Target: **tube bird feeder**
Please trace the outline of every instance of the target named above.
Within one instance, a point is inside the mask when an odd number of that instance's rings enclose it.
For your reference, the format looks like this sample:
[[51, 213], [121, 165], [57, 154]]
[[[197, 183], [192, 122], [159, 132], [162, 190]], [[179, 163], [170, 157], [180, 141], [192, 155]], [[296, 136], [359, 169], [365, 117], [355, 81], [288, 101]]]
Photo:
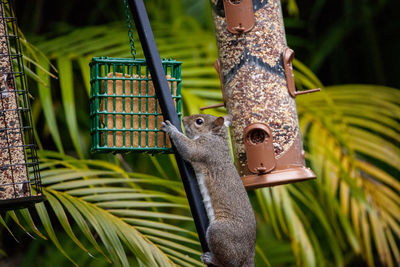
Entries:
[[249, 189], [295, 182], [315, 178], [315, 174], [305, 166], [305, 156], [302, 146], [302, 140], [298, 120], [295, 98], [298, 94], [318, 91], [319, 89], [297, 92], [295, 88], [292, 68], [293, 50], [287, 47], [281, 9], [280, 0], [211, 0], [212, 12], [216, 34], [219, 56], [215, 66], [220, 75], [224, 104], [232, 117], [231, 130], [235, 160], [244, 185]]
[[12, 7], [12, 2], [5, 0], [1, 0], [0, 3], [0, 211], [18, 208], [27, 207], [43, 200], [36, 148], [33, 136], [32, 122], [30, 106], [24, 73], [22, 58], [16, 22]]

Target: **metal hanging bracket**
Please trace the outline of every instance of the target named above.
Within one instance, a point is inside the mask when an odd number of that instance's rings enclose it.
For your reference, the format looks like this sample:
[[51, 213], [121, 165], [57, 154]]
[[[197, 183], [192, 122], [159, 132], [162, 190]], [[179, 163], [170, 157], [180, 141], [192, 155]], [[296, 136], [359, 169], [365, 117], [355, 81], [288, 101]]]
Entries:
[[286, 47], [283, 52], [283, 59], [284, 67], [287, 83], [288, 90], [290, 95], [294, 98], [298, 95], [311, 93], [320, 91], [321, 89], [320, 88], [307, 90], [300, 91], [296, 91], [296, 89], [294, 79], [292, 63], [294, 56], [294, 51], [288, 47]]
[[267, 173], [271, 171], [275, 168], [276, 164], [272, 135], [271, 131], [267, 125], [263, 123], [253, 123], [245, 128], [243, 134], [248, 167], [251, 172], [259, 175]]
[[[182, 131], [180, 123], [171, 94], [168, 84], [154, 37], [146, 10], [143, 0], [128, 0], [129, 6], [131, 10], [145, 57], [149, 68], [157, 98], [160, 104], [163, 116], [165, 120], [169, 120], [181, 133]], [[206, 239], [206, 233], [209, 223], [208, 219], [194, 171], [191, 165], [182, 159], [179, 154], [175, 154], [176, 160], [192, 214], [202, 248], [204, 253], [209, 251]]]
[[244, 33], [250, 31], [254, 27], [255, 23], [255, 19], [252, 0], [242, 0], [238, 3], [235, 3], [231, 0], [223, 0], [223, 2], [225, 13], [226, 23], [228, 31], [234, 34], [239, 34]]

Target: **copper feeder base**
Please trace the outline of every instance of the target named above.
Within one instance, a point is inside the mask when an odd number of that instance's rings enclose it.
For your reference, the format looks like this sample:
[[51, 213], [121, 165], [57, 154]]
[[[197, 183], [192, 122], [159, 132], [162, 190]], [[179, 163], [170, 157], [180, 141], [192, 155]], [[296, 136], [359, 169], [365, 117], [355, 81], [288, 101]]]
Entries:
[[316, 176], [310, 168], [302, 167], [296, 167], [292, 168], [273, 171], [267, 174], [243, 176], [242, 181], [248, 191], [249, 190], [264, 187], [268, 187], [285, 184], [297, 182], [304, 181], [316, 178]]

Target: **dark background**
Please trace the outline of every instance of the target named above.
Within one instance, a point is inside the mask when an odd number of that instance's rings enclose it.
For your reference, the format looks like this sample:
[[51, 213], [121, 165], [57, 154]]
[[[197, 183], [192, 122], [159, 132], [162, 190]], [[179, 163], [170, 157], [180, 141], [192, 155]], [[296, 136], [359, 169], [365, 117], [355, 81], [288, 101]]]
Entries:
[[[399, 19], [400, 1], [396, 0], [304, 0], [297, 1], [298, 12], [288, 12], [287, 2], [282, 3], [284, 13], [288, 42], [296, 50], [296, 57], [312, 69], [325, 85], [357, 83], [377, 84], [400, 88], [398, 63], [400, 59], [398, 51], [400, 44], [400, 26]], [[100, 0], [95, 1], [61, 0], [20, 0], [15, 3], [20, 26], [29, 39], [44, 37], [48, 38], [68, 32], [72, 28], [107, 23], [124, 19], [122, 1]], [[212, 30], [212, 24], [207, 0], [197, 0], [167, 1], [145, 0], [151, 18], [153, 9], [159, 5], [161, 9], [174, 9], [174, 3], [180, 2], [182, 11], [197, 18], [205, 28]]]

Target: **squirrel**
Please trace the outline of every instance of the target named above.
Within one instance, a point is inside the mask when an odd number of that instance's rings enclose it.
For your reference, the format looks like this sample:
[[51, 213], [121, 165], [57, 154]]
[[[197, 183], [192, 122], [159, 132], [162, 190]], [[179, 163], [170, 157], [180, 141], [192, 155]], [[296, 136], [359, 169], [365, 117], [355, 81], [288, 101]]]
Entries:
[[183, 117], [182, 121], [185, 129], [186, 136], [180, 132], [167, 120], [162, 123], [161, 129], [168, 134], [181, 157], [193, 165], [209, 221], [209, 225], [206, 232], [206, 238], [210, 251], [202, 254], [201, 259], [203, 263], [219, 266], [234, 266], [247, 267], [254, 266], [256, 231], [256, 222], [254, 213], [245, 188], [237, 171], [232, 161], [229, 145], [229, 138], [227, 129], [231, 120], [231, 116], [217, 117], [205, 113]]

